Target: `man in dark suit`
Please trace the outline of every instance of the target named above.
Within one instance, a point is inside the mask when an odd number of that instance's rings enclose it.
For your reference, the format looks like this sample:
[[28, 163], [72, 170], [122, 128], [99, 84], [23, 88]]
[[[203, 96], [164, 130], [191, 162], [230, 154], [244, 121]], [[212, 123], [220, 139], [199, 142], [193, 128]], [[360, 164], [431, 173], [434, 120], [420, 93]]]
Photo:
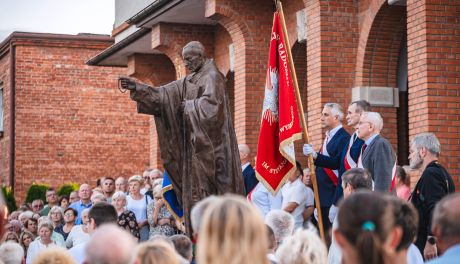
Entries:
[[316, 169], [315, 170], [317, 179], [321, 210], [322, 218], [325, 231], [329, 229], [331, 224], [329, 215], [329, 211], [334, 199], [339, 176], [338, 167], [338, 161], [344, 148], [347, 146], [350, 136], [342, 126], [342, 122], [344, 114], [340, 105], [335, 103], [326, 103], [323, 109], [321, 117], [321, 122], [322, 128], [326, 129], [326, 137], [319, 152], [315, 152], [311, 144], [305, 144], [303, 147], [303, 154], [307, 156], [312, 155], [315, 160]]
[[[333, 201], [334, 206], [338, 206], [338, 203], [343, 196], [342, 181], [342, 175], [348, 170], [357, 167], [358, 161], [362, 146], [364, 143], [364, 141], [358, 137], [358, 126], [360, 119], [362, 113], [370, 110], [370, 104], [365, 100], [359, 100], [353, 102], [349, 105], [346, 117], [347, 125], [354, 128], [354, 132], [351, 136], [346, 148], [344, 148], [340, 156], [339, 160], [336, 161], [338, 168], [339, 175], [338, 180], [336, 191], [334, 196]], [[333, 222], [333, 219], [330, 220]]]
[[358, 161], [358, 167], [365, 168], [370, 172], [374, 182], [374, 190], [385, 192], [389, 192], [394, 191], [394, 180], [396, 165], [396, 155], [391, 145], [388, 140], [380, 136], [380, 132], [383, 127], [383, 120], [379, 113], [375, 112], [364, 112], [361, 116], [358, 126], [358, 137], [364, 141]]
[[438, 160], [440, 152], [440, 143], [434, 134], [430, 133], [423, 133], [415, 136], [411, 143], [409, 159], [411, 169], [419, 169], [423, 172], [415, 187], [410, 199], [419, 213], [419, 227], [415, 244], [419, 249], [425, 259], [430, 259], [436, 257], [436, 242], [431, 231], [432, 216], [435, 205], [446, 195], [455, 191], [454, 184], [450, 175], [444, 167], [439, 164]]
[[250, 149], [248, 145], [244, 144], [239, 144], [238, 146], [241, 164], [242, 164], [242, 171], [246, 194], [247, 195], [251, 192], [258, 183], [258, 181], [255, 175], [255, 171], [251, 165], [250, 162]]

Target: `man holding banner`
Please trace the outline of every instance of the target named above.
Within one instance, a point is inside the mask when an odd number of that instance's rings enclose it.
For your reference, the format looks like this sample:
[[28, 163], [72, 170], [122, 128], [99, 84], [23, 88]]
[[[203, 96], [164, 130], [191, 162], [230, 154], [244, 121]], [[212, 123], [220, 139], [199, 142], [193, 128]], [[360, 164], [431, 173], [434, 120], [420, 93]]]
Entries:
[[326, 103], [322, 111], [321, 120], [322, 128], [327, 129], [326, 136], [322, 146], [318, 153], [315, 152], [311, 144], [305, 144], [303, 148], [303, 153], [306, 155], [312, 155], [315, 160], [316, 169], [316, 173], [318, 181], [318, 187], [320, 199], [321, 211], [323, 217], [325, 230], [329, 229], [332, 222], [328, 220], [335, 218], [335, 214], [333, 211], [329, 216], [329, 210], [333, 204], [339, 177], [339, 161], [342, 153], [350, 139], [350, 136], [342, 126], [342, 122], [344, 114], [340, 105], [335, 103]]
[[[281, 2], [277, 1], [277, 10], [274, 15], [270, 44], [269, 57], [267, 71], [261, 124], [256, 163], [256, 175], [259, 180], [259, 184], [263, 184], [273, 195], [276, 195], [286, 181], [296, 171], [295, 158], [295, 154], [293, 142], [302, 137], [305, 143], [309, 143], [309, 137], [295, 71], [283, 12]], [[320, 203], [313, 161], [311, 157], [309, 159], [309, 167], [312, 171], [312, 180], [317, 210], [321, 213]], [[323, 239], [325, 239], [322, 218], [320, 214], [318, 221], [320, 234]], [[299, 123], [302, 122], [302, 131]]]

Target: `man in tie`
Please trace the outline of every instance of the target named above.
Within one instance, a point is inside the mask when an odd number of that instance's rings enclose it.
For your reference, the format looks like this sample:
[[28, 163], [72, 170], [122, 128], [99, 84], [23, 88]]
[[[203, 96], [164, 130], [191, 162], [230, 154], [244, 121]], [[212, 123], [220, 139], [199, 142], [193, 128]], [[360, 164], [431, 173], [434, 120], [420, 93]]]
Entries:
[[367, 169], [370, 172], [374, 182], [374, 190], [385, 192], [389, 192], [394, 191], [394, 184], [396, 165], [396, 155], [391, 145], [388, 140], [379, 135], [383, 127], [383, 120], [380, 114], [376, 112], [364, 112], [361, 116], [358, 126], [358, 137], [364, 141], [358, 161], [358, 167]]
[[[370, 110], [370, 104], [365, 100], [359, 100], [351, 103], [348, 107], [347, 115], [346, 117], [347, 125], [354, 128], [354, 132], [351, 136], [349, 141], [347, 147], [343, 149], [340, 159], [335, 161], [337, 163], [339, 175], [338, 182], [335, 194], [333, 201], [335, 208], [338, 204], [338, 203], [343, 196], [342, 181], [342, 175], [349, 169], [357, 167], [358, 160], [361, 150], [364, 141], [358, 137], [357, 128], [358, 130], [358, 124], [360, 120], [361, 114]], [[330, 213], [331, 222], [333, 222], [333, 218]]]
[[326, 103], [323, 109], [321, 117], [321, 122], [322, 128], [326, 129], [326, 137], [320, 150], [318, 153], [314, 151], [312, 145], [306, 143], [303, 147], [303, 151], [304, 155], [311, 155], [315, 161], [316, 168], [315, 170], [317, 179], [320, 202], [321, 212], [325, 231], [329, 230], [331, 223], [329, 220], [329, 210], [333, 202], [338, 182], [339, 173], [338, 159], [339, 161], [343, 150], [347, 145], [350, 139], [350, 136], [342, 126], [342, 122], [344, 114], [340, 105], [336, 103]]

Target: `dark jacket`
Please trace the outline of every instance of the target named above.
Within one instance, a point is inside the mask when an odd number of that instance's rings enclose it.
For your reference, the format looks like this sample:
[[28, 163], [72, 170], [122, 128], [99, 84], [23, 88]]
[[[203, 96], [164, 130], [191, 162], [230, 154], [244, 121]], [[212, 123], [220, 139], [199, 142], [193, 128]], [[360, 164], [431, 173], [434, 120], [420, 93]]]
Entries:
[[424, 249], [428, 235], [431, 235], [431, 225], [433, 210], [436, 203], [449, 193], [455, 192], [455, 187], [452, 179], [447, 170], [436, 161], [434, 161], [427, 165], [416, 185], [411, 196], [411, 201], [417, 210], [419, 215], [419, 227], [417, 237], [415, 244], [423, 254]]
[[247, 196], [254, 188], [258, 183], [259, 182], [256, 177], [255, 172], [255, 171], [251, 165], [250, 164], [242, 171], [246, 194]]
[[317, 166], [315, 170], [317, 179], [318, 187], [318, 191], [320, 198], [320, 205], [323, 207], [329, 207], [333, 204], [333, 200], [335, 196], [336, 186], [326, 173], [323, 168], [338, 169], [339, 162], [343, 149], [347, 147], [350, 136], [343, 127], [336, 132], [336, 133], [331, 139], [326, 146], [327, 152], [329, 153], [329, 157], [326, 156], [319, 153], [317, 153], [317, 157], [315, 161], [315, 165]]

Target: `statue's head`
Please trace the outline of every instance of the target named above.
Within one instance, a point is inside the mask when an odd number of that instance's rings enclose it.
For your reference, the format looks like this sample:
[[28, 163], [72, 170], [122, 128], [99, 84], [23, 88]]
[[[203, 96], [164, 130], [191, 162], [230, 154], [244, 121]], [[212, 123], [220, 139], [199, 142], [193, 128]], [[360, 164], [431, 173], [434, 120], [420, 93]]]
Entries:
[[185, 66], [192, 72], [197, 72], [203, 65], [205, 61], [204, 54], [204, 47], [200, 42], [196, 41], [192, 41], [187, 44], [184, 47], [182, 51], [182, 55], [185, 63]]

